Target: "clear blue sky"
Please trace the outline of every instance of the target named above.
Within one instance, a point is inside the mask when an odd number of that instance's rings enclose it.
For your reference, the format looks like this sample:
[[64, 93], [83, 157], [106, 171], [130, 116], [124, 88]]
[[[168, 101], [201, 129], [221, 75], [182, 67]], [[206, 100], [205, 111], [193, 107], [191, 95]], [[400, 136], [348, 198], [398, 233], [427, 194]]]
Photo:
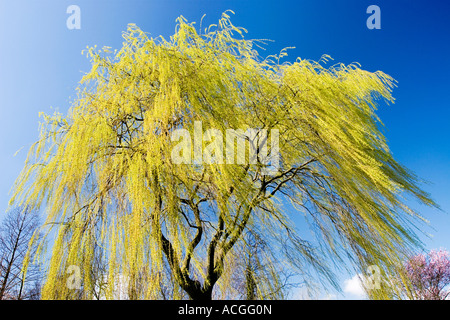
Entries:
[[[284, 47], [295, 46], [289, 53], [288, 60], [293, 61], [297, 57], [317, 60], [324, 54], [330, 54], [335, 61], [345, 63], [358, 62], [369, 71], [381, 70], [398, 80], [398, 88], [394, 89], [395, 104], [379, 110], [379, 114], [386, 127], [385, 132], [392, 150], [397, 160], [411, 169], [420, 177], [430, 182], [425, 188], [439, 204], [443, 211], [417, 207], [425, 218], [429, 219], [432, 227], [425, 230], [435, 236], [430, 239], [424, 238], [427, 248], [450, 247], [450, 161], [450, 42], [449, 1], [412, 1], [400, 0], [390, 1], [366, 0], [326, 1], [319, 0], [275, 1], [257, 0], [229, 1], [161, 0], [157, 1], [119, 0], [102, 1], [60, 0], [47, 1], [0, 0], [0, 217], [7, 208], [10, 187], [22, 168], [28, 147], [38, 138], [38, 112], [52, 113], [52, 106], [65, 114], [69, 106], [69, 100], [83, 73], [89, 70], [89, 62], [80, 52], [88, 46], [109, 46], [120, 49], [122, 41], [121, 34], [129, 23], [135, 23], [143, 30], [155, 37], [161, 35], [167, 37], [173, 34], [177, 17], [182, 15], [190, 21], [198, 21], [206, 14], [203, 25], [215, 24], [224, 10], [231, 9], [236, 13], [232, 18], [233, 23], [249, 30], [247, 38], [265, 38], [274, 40], [261, 55], [277, 53]], [[381, 8], [381, 30], [370, 30], [366, 27], [367, 7], [374, 4]], [[81, 8], [81, 30], [70, 30], [66, 27], [67, 7], [73, 4]], [[12, 155], [23, 146], [17, 157]]]

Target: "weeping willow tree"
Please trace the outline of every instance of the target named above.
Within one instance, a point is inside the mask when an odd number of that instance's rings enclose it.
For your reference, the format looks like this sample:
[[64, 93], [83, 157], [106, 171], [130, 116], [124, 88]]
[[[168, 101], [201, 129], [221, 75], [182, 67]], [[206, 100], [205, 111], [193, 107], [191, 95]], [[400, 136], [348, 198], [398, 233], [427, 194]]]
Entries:
[[[253, 299], [277, 299], [285, 297], [283, 271], [294, 270], [304, 279], [323, 279], [324, 283], [337, 284], [329, 260], [337, 264], [349, 260], [355, 269], [365, 271], [368, 266], [377, 265], [383, 276], [391, 274], [409, 249], [419, 244], [414, 228], [420, 216], [404, 203], [404, 197], [412, 196], [427, 205], [435, 205], [413, 174], [395, 161], [380, 130], [380, 122], [375, 113], [378, 105], [393, 102], [391, 93], [395, 83], [386, 73], [363, 71], [359, 65], [329, 64], [327, 55], [317, 62], [298, 58], [295, 62], [280, 62], [287, 52], [263, 58], [256, 51], [263, 43], [244, 38], [245, 29], [233, 26], [226, 11], [217, 24], [199, 31], [182, 17], [178, 18], [176, 32], [170, 39], [150, 38], [135, 25], [129, 25], [120, 50], [90, 48], [86, 51], [93, 67], [83, 78], [67, 115], [44, 115], [39, 139], [31, 148], [23, 170], [16, 182], [11, 202], [46, 211], [46, 235], [55, 235], [42, 295], [44, 299], [92, 299], [101, 279], [103, 297], [113, 299], [116, 295], [117, 278], [126, 279], [126, 289], [129, 299], [189, 298], [194, 299], [226, 298], [236, 296], [232, 274], [241, 273], [249, 297]], [[232, 129], [245, 131], [249, 129], [272, 133], [272, 141], [256, 151], [276, 152], [277, 157], [265, 162], [258, 155], [252, 158], [251, 152], [235, 161], [234, 154], [225, 161], [219, 133]], [[66, 285], [68, 266], [78, 266], [81, 270], [82, 289], [74, 290]], [[297, 231], [295, 215], [302, 219], [315, 236], [313, 241]], [[252, 149], [253, 139], [232, 139], [227, 147]], [[391, 297], [390, 287], [371, 290], [373, 298]], [[203, 129], [214, 129], [215, 137], [203, 133]], [[254, 251], [255, 239], [264, 244]], [[179, 151], [182, 158], [173, 157]]]

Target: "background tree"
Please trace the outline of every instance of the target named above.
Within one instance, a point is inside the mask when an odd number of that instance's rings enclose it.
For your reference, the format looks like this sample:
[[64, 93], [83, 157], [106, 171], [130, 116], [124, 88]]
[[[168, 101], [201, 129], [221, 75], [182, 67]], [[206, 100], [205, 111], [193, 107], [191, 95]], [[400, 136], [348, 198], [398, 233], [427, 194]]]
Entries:
[[[412, 286], [410, 294], [411, 298], [417, 300], [444, 300], [449, 296], [450, 292], [449, 288], [450, 282], [450, 254], [445, 250], [441, 249], [439, 250], [432, 250], [426, 254], [418, 254], [410, 257], [405, 265], [406, 274], [411, 281]], [[405, 296], [408, 296], [405, 288], [404, 292]]]
[[[115, 275], [123, 273], [129, 280], [129, 290], [136, 291], [142, 270], [148, 273], [146, 290], [132, 298], [160, 298], [164, 284], [174, 283], [192, 299], [208, 299], [227, 296], [244, 244], [245, 231], [250, 230], [265, 242], [264, 281], [254, 278], [259, 297], [273, 297], [269, 291], [280, 286], [280, 274], [286, 270], [300, 271], [306, 280], [317, 272], [324, 283], [337, 284], [326, 262], [328, 257], [339, 263], [348, 257], [356, 269], [365, 271], [368, 265], [378, 265], [383, 274], [390, 272], [418, 242], [410, 227], [417, 221], [414, 212], [402, 202], [403, 196], [412, 196], [427, 205], [435, 205], [426, 193], [419, 188], [417, 178], [394, 160], [379, 129], [380, 122], [375, 113], [378, 103], [392, 102], [393, 79], [381, 71], [373, 72], [364, 71], [355, 64], [326, 66], [328, 59], [325, 55], [319, 62], [298, 59], [292, 63], [279, 62], [286, 54], [284, 50], [278, 55], [261, 58], [255, 49], [262, 42], [244, 39], [244, 29], [233, 26], [226, 12], [217, 24], [198, 32], [193, 25], [180, 16], [175, 34], [168, 40], [150, 38], [133, 24], [124, 35], [123, 47], [118, 51], [88, 49], [93, 68], [83, 78], [68, 115], [44, 116], [40, 138], [31, 149], [23, 171], [16, 183], [12, 202], [36, 208], [46, 207], [46, 226], [53, 227], [57, 233], [42, 296], [49, 299], [74, 297], [59, 281], [68, 266], [77, 264], [82, 270], [84, 298], [91, 299], [95, 285], [92, 273], [96, 248], [103, 248], [108, 270], [106, 298], [112, 297]], [[224, 156], [218, 135], [214, 138], [204, 135], [201, 148], [190, 147], [183, 150], [181, 163], [172, 156], [179, 142], [172, 139], [177, 129], [196, 137], [196, 121], [201, 121], [202, 127], [224, 133], [228, 129], [278, 130], [279, 164], [274, 157], [265, 162], [261, 148], [255, 157], [219, 163]], [[297, 230], [291, 219], [296, 212], [302, 212], [318, 242], [307, 242]], [[248, 148], [255, 145], [253, 139], [239, 137], [236, 144]], [[389, 286], [375, 293], [378, 298], [387, 297]], [[268, 154], [277, 149], [276, 144], [266, 143]], [[277, 169], [270, 175], [266, 174], [266, 169]], [[211, 157], [201, 158], [206, 149]]]
[[25, 299], [39, 299], [40, 293], [40, 287], [43, 274], [38, 264], [32, 263], [28, 269], [27, 278], [24, 277], [23, 268], [23, 263], [28, 254], [28, 259], [33, 260], [36, 254], [37, 245], [34, 245], [29, 251], [29, 244], [31, 239], [40, 226], [39, 216], [37, 212], [27, 209], [16, 208], [9, 211], [4, 218], [0, 227], [0, 300], [5, 299], [14, 299], [18, 300]]

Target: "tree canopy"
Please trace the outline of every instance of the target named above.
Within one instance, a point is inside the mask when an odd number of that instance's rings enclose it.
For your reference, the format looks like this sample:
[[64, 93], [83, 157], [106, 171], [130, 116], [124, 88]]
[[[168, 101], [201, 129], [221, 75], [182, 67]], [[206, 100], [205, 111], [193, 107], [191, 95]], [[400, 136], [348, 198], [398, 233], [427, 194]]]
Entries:
[[[257, 50], [263, 41], [245, 39], [246, 30], [233, 25], [226, 11], [218, 23], [202, 30], [182, 17], [178, 18], [175, 34], [168, 39], [150, 37], [133, 24], [128, 27], [121, 50], [90, 48], [86, 51], [93, 67], [83, 78], [67, 115], [44, 115], [39, 139], [31, 148], [22, 173], [16, 182], [12, 202], [36, 208], [45, 207], [47, 228], [57, 232], [42, 294], [44, 299], [92, 298], [98, 281], [91, 271], [98, 256], [104, 261], [105, 298], [113, 298], [115, 277], [120, 274], [127, 277], [129, 297], [133, 299], [170, 297], [177, 300], [183, 292], [193, 299], [227, 298], [235, 294], [233, 274], [244, 270], [250, 296], [261, 299], [283, 298], [283, 271], [294, 270], [306, 279], [310, 273], [318, 272], [326, 282], [336, 285], [332, 269], [326, 262], [330, 258], [337, 263], [348, 258], [359, 271], [376, 264], [384, 275], [405, 258], [406, 251], [419, 243], [413, 228], [418, 215], [405, 204], [404, 197], [412, 197], [427, 205], [435, 205], [427, 193], [421, 190], [416, 176], [394, 160], [380, 129], [382, 125], [376, 114], [377, 105], [393, 102], [394, 79], [381, 71], [371, 72], [361, 69], [359, 65], [329, 64], [330, 57], [325, 56], [318, 62], [299, 58], [293, 62], [282, 62], [287, 50], [262, 59]], [[214, 161], [224, 157], [224, 150], [217, 146], [218, 136], [200, 135], [201, 151], [188, 144], [191, 154], [215, 154], [207, 161], [200, 156], [192, 161], [174, 161], [173, 152], [181, 141], [173, 137], [179, 129], [196, 138], [196, 123], [217, 132], [252, 128], [278, 134], [276, 144], [266, 144], [267, 151], [278, 150], [279, 159], [265, 162], [258, 157], [252, 161]], [[79, 295], [65, 285], [66, 270], [71, 264], [81, 267], [83, 294]], [[303, 217], [317, 241], [308, 241], [297, 231], [293, 216]], [[390, 289], [383, 287], [372, 294], [377, 297], [388, 297]], [[251, 141], [245, 138], [243, 144], [250, 149]]]
[[404, 265], [406, 276], [411, 280], [412, 288], [402, 288], [402, 292], [406, 298], [417, 300], [446, 300], [450, 293], [448, 289], [450, 282], [450, 255], [448, 251], [443, 249], [432, 250], [426, 254], [417, 254], [409, 258]]

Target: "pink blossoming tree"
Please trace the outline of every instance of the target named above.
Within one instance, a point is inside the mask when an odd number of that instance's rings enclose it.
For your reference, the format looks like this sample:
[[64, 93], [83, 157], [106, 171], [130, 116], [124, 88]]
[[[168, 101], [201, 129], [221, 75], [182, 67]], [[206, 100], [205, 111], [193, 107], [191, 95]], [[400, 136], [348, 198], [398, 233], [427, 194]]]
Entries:
[[412, 286], [412, 297], [417, 300], [443, 300], [450, 296], [449, 283], [450, 285], [450, 255], [448, 251], [442, 249], [438, 250], [433, 250], [426, 254], [419, 254], [412, 257], [406, 262], [405, 266], [406, 274], [411, 282]]

